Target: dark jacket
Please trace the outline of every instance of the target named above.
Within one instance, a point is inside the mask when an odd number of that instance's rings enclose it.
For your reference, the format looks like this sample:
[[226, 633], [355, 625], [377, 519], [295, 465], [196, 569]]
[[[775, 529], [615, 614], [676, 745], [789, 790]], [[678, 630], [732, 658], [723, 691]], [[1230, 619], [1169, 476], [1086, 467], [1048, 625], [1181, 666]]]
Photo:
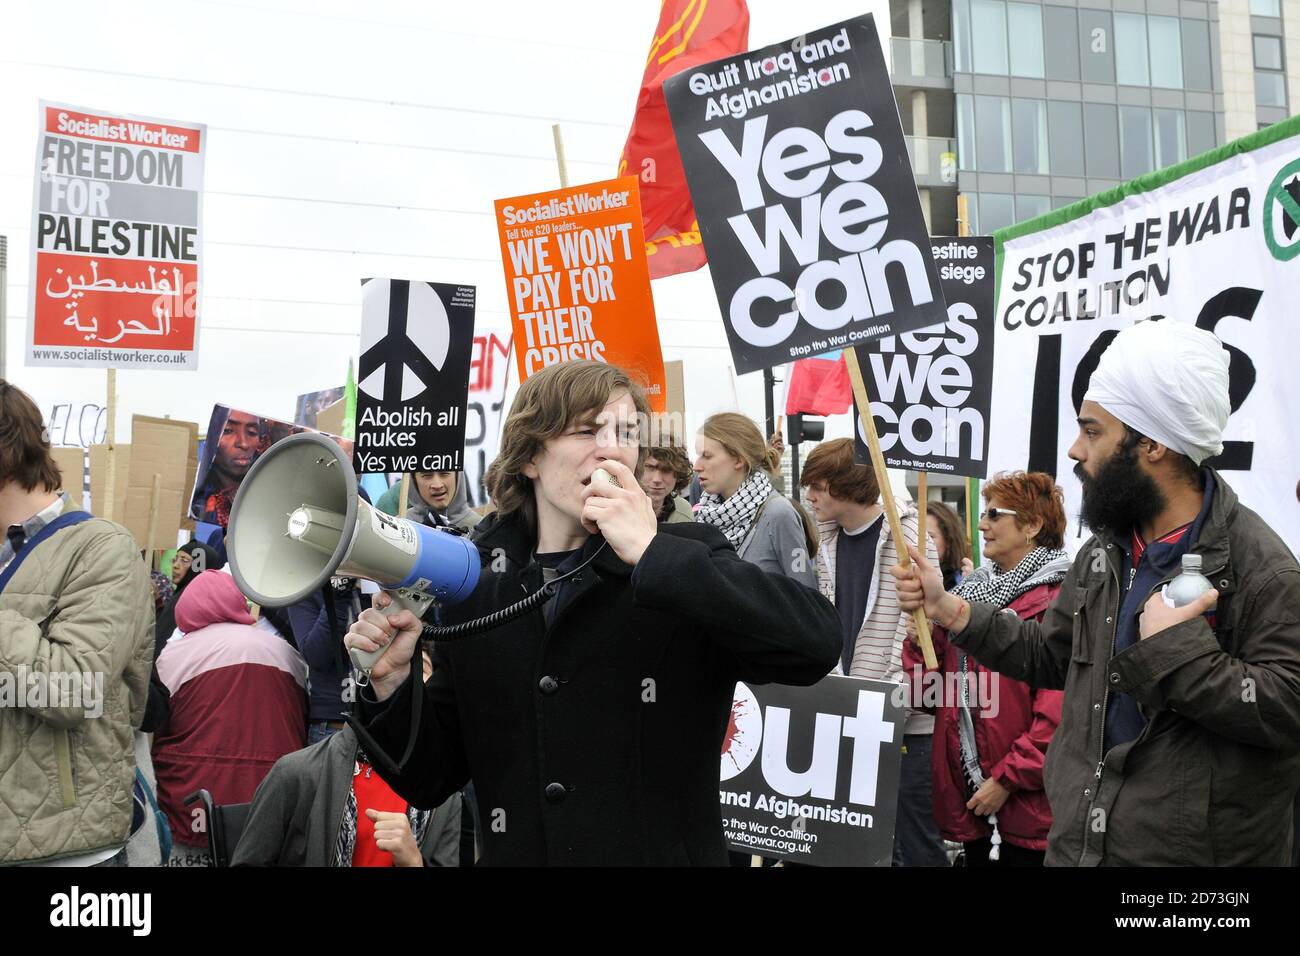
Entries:
[[195, 561], [187, 571], [169, 599], [157, 613], [155, 619], [155, 636], [154, 667], [152, 672], [145, 715], [139, 730], [146, 733], [152, 733], [168, 719], [170, 712], [170, 693], [158, 675], [156, 663], [176, 628], [175, 617], [175, 607], [181, 596], [190, 583], [205, 569], [219, 569], [224, 566], [225, 560], [216, 550], [193, 539], [177, 550], [187, 551], [194, 559], [200, 551], [203, 555], [203, 561]]
[[[322, 592], [317, 591], [288, 609], [294, 640], [309, 667], [309, 721], [336, 721], [341, 719], [346, 708], [343, 699], [344, 682], [352, 671], [343, 646], [343, 637], [356, 616], [353, 601], [353, 589], [342, 590], [331, 588], [336, 610], [337, 632], [332, 631]], [[358, 591], [356, 596], [359, 606], [364, 609], [369, 607], [371, 597]]]
[[[1007, 843], [1040, 852], [1046, 850], [1051, 814], [1043, 783], [1043, 763], [1061, 714], [1063, 696], [1060, 691], [1031, 687], [1002, 675], [990, 674], [971, 657], [966, 658], [972, 690], [970, 697], [976, 744], [984, 777], [995, 779], [1012, 793], [997, 814], [1000, 837]], [[990, 838], [992, 831], [987, 819], [966, 808], [970, 796], [963, 768], [958, 721], [959, 701], [946, 692], [935, 717], [932, 759], [933, 814], [943, 838], [963, 843]], [[1006, 607], [1023, 619], [1039, 620], [1060, 591], [1057, 585], [1042, 583], [1011, 601]], [[931, 632], [940, 670], [930, 673], [943, 676], [945, 689], [959, 687], [960, 653], [937, 626]], [[924, 664], [920, 651], [910, 640], [903, 645], [903, 661], [910, 682]], [[990, 699], [982, 700], [987, 687]]]
[[[1192, 547], [1220, 595], [1214, 631], [1203, 617], [1180, 624], [1113, 654], [1120, 596], [1120, 547], [1111, 535], [1096, 535], [1081, 548], [1053, 606], [1038, 625], [975, 603], [967, 630], [951, 638], [988, 666], [1034, 686], [1065, 689], [1062, 720], [1046, 756], [1045, 781], [1053, 818], [1046, 861], [1050, 865], [1289, 865], [1292, 836], [1292, 807], [1300, 780], [1300, 567], [1279, 537], [1217, 475], [1209, 515]], [[1140, 737], [1103, 753], [1103, 719], [1110, 693], [1133, 694], [1148, 722]]]
[[[257, 788], [242, 835], [231, 861], [232, 866], [332, 867], [358, 750], [357, 740], [351, 728], [346, 727], [324, 740], [280, 758]], [[426, 866], [457, 866], [459, 861], [460, 815], [460, 796], [456, 793], [433, 813], [420, 846]]]
[[[721, 749], [737, 680], [812, 685], [834, 666], [841, 642], [834, 607], [813, 589], [740, 560], [720, 532], [704, 524], [663, 524], [634, 570], [607, 548], [555, 597], [552, 621], [540, 609], [485, 633], [435, 645], [433, 677], [427, 682], [419, 744], [408, 771], [388, 782], [416, 807], [434, 807], [474, 777], [485, 864], [726, 865], [718, 791]], [[518, 518], [493, 516], [477, 539], [485, 564], [481, 583], [467, 602], [451, 609], [449, 623], [464, 621], [505, 607], [542, 587], [541, 568], [531, 560], [532, 538]], [[368, 688], [360, 694], [360, 716], [385, 750], [396, 759], [407, 741], [411, 700], [405, 689], [376, 706]], [[604, 542], [597, 534], [582, 547], [584, 559]], [[505, 571], [491, 571], [493, 558], [504, 559]]]

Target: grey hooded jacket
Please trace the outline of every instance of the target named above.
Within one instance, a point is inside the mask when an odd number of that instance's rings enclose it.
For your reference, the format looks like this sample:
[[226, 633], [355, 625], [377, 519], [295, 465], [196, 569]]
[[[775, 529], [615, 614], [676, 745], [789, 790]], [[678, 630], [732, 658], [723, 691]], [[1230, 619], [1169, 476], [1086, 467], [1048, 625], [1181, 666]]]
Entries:
[[[326, 867], [333, 865], [338, 836], [353, 775], [358, 745], [354, 732], [346, 726], [323, 741], [282, 757], [273, 767], [256, 790], [246, 824], [230, 865], [234, 866]], [[457, 792], [434, 810], [420, 847], [426, 866], [457, 866], [459, 857], [461, 798]]]
[[[483, 518], [468, 505], [467, 480], [464, 472], [456, 472], [456, 488], [450, 504], [442, 516], [454, 527], [467, 532], [473, 529]], [[416, 522], [425, 522], [431, 508], [421, 497], [413, 476], [409, 484], [406, 518]], [[396, 515], [401, 482], [397, 482], [376, 501], [375, 507], [385, 514]]]

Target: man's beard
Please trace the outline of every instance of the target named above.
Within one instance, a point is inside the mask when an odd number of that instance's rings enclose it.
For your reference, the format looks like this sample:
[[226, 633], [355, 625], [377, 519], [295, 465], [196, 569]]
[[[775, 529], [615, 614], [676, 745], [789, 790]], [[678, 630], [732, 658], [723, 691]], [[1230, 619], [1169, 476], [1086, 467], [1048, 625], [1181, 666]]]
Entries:
[[1121, 446], [1100, 466], [1095, 477], [1088, 477], [1081, 464], [1076, 464], [1074, 472], [1082, 485], [1081, 519], [1093, 532], [1108, 530], [1115, 533], [1126, 533], [1158, 515], [1166, 507], [1166, 499], [1155, 481], [1142, 470], [1138, 462], [1136, 444], [1126, 448]]

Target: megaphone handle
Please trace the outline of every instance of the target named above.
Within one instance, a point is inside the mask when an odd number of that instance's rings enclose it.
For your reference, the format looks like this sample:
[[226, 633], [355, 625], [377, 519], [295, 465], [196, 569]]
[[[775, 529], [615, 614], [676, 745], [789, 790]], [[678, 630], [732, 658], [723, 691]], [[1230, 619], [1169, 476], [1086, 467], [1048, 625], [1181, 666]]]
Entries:
[[[433, 601], [432, 597], [419, 592], [403, 588], [388, 593], [392, 602], [384, 611], [388, 613], [403, 610], [410, 610], [417, 618], [421, 618]], [[376, 664], [386, 651], [389, 645], [374, 651], [363, 651], [351, 646], [348, 650], [354, 666], [360, 673], [356, 682], [357, 686], [364, 686], [370, 682], [370, 674]]]

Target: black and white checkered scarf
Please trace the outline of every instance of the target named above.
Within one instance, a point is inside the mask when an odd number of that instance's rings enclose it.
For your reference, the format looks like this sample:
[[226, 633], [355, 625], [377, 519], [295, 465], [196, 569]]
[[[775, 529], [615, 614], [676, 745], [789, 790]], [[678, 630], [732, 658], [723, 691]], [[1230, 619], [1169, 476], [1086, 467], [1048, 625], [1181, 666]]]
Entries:
[[967, 600], [991, 604], [1003, 609], [1021, 595], [1042, 584], [1054, 584], [1063, 580], [1070, 565], [1070, 559], [1064, 550], [1038, 547], [1032, 550], [1013, 568], [1002, 572], [991, 562], [983, 565], [964, 577], [960, 584], [952, 589], [952, 593]]
[[702, 494], [696, 513], [696, 520], [717, 527], [734, 547], [739, 549], [760, 507], [773, 491], [771, 481], [764, 471], [754, 471], [745, 479], [735, 493], [725, 499], [708, 492]]

